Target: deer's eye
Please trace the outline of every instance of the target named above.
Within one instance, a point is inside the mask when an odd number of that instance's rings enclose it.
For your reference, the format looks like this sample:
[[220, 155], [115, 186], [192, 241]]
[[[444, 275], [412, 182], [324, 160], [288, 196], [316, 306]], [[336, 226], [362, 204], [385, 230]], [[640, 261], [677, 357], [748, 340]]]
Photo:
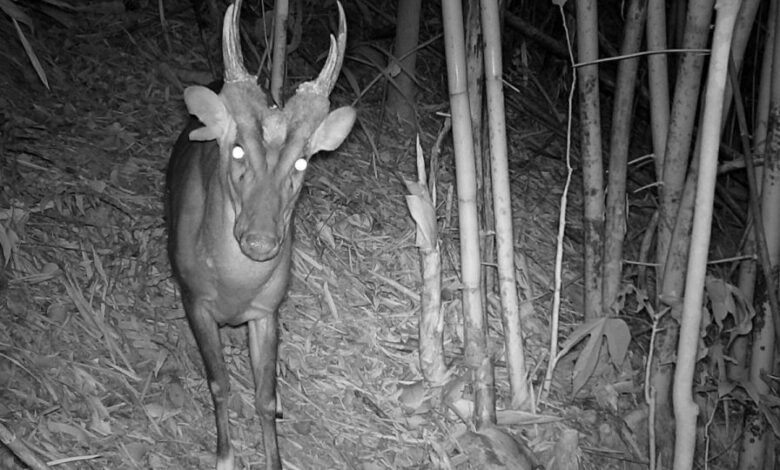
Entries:
[[295, 169], [300, 172], [304, 171], [307, 167], [308, 165], [308, 161], [304, 158], [299, 158], [299, 159], [295, 161], [294, 166]]
[[230, 151], [231, 162], [230, 167], [231, 174], [234, 182], [239, 182], [243, 181], [247, 168], [247, 161], [245, 158], [246, 153], [242, 146], [235, 144]]

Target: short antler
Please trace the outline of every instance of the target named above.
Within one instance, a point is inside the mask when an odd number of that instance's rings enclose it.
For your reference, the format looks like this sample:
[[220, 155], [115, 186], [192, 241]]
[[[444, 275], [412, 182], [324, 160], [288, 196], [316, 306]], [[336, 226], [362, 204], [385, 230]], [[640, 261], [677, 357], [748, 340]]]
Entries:
[[325, 96], [329, 96], [335, 86], [344, 59], [346, 44], [346, 35], [347, 29], [344, 11], [340, 1], [337, 2], [339, 13], [339, 27], [336, 39], [332, 34], [330, 38], [331, 43], [328, 57], [325, 64], [316, 80], [304, 82], [297, 87], [296, 94], [313, 94]]
[[255, 78], [245, 69], [240, 43], [239, 30], [239, 20], [241, 8], [241, 0], [236, 0], [234, 4], [228, 6], [223, 25], [223, 48], [224, 70], [224, 79], [226, 83], [249, 81], [255, 82]]

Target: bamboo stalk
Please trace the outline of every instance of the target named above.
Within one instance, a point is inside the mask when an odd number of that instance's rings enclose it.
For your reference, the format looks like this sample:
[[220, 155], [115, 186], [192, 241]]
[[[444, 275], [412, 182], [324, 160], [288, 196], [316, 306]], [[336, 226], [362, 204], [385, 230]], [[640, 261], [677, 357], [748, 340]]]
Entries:
[[[635, 88], [639, 58], [626, 58], [619, 63], [617, 82], [612, 119], [612, 130], [610, 138], [609, 170], [606, 209], [606, 228], [604, 238], [603, 276], [602, 283], [602, 315], [618, 314], [615, 310], [622, 276], [623, 246], [626, 230], [626, 186], [627, 164], [634, 104]], [[626, 56], [639, 51], [643, 35], [647, 5], [646, 0], [631, 0], [628, 6], [623, 41], [620, 54]]]
[[473, 370], [475, 395], [475, 424], [478, 429], [495, 424], [495, 395], [492, 363], [487, 351], [487, 340], [485, 319], [481, 288], [481, 265], [479, 243], [479, 228], [476, 204], [476, 186], [474, 154], [469, 105], [465, 80], [466, 72], [463, 23], [461, 1], [442, 1], [445, 51], [448, 70], [448, 82], [453, 125], [453, 140], [456, 168], [456, 179], [458, 199], [463, 311], [465, 322], [465, 346], [466, 364]]
[[514, 256], [514, 242], [507, 148], [506, 129], [502, 75], [501, 44], [498, 7], [496, 0], [481, 0], [482, 27], [485, 44], [484, 49], [485, 75], [486, 87], [493, 190], [493, 205], [495, 212], [496, 254], [507, 366], [510, 383], [511, 406], [514, 410], [533, 404], [526, 377], [526, 369], [515, 275]]
[[[584, 227], [585, 235], [584, 286], [585, 296], [584, 303], [585, 321], [591, 320], [600, 316], [602, 311], [602, 286], [601, 282], [602, 266], [602, 252], [604, 232], [604, 203], [602, 149], [598, 65], [590, 64], [577, 68], [579, 85], [580, 105], [581, 142], [584, 201]], [[578, 63], [586, 63], [598, 59], [598, 9], [596, 0], [578, 0], [576, 4], [577, 18], [577, 41]]]
[[701, 127], [702, 137], [695, 211], [686, 280], [686, 284], [674, 381], [674, 407], [676, 422], [676, 434], [674, 464], [674, 470], [690, 469], [693, 461], [695, 446], [697, 406], [692, 397], [692, 385], [699, 341], [699, 330], [701, 322], [703, 295], [711, 230], [714, 194], [717, 175], [717, 162], [725, 86], [731, 42], [740, 2], [736, 0], [728, 2], [719, 2], [706, 88], [706, 96]]
[[[669, 103], [668, 66], [666, 54], [652, 54], [648, 56], [649, 82], [651, 128], [655, 166], [657, 178], [661, 178], [663, 174], [663, 164], [669, 121], [670, 107]], [[666, 35], [665, 2], [661, 0], [649, 0], [647, 14], [647, 51], [665, 50], [667, 46]]]

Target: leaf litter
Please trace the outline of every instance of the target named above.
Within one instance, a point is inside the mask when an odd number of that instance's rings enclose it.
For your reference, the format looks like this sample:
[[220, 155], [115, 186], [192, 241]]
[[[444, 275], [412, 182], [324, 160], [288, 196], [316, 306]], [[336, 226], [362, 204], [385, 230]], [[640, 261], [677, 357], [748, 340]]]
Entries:
[[[83, 14], [70, 30], [53, 24], [34, 44], [49, 73], [50, 93], [11, 70], [0, 75], [9, 92], [0, 101], [4, 157], [0, 175], [0, 231], [5, 281], [0, 287], [0, 424], [56, 468], [184, 469], [213, 467], [215, 440], [212, 406], [198, 351], [186, 322], [167, 259], [163, 206], [164, 173], [170, 149], [186, 119], [179, 81], [208, 69], [188, 2], [173, 2], [167, 19], [173, 51], [167, 53], [154, 7], [134, 12], [130, 30], [120, 14]], [[279, 384], [281, 453], [289, 468], [436, 468], [438, 451], [460, 452], [449, 445], [459, 436], [472, 436], [447, 406], [469, 409], [470, 389], [464, 380], [457, 274], [457, 212], [440, 203], [437, 208], [443, 245], [447, 354], [461, 386], [435, 391], [422, 385], [417, 354], [420, 275], [415, 226], [406, 207], [403, 179], [415, 176], [414, 139], [401, 129], [380, 119], [382, 99], [368, 92], [358, 106], [363, 124], [336, 153], [314, 159], [297, 212], [292, 285], [280, 312]], [[529, 163], [525, 154], [512, 164], [517, 247], [527, 258], [539, 322], [543, 324], [552, 271], [558, 183], [564, 169], [558, 160], [542, 158]], [[254, 417], [253, 389], [244, 328], [226, 329], [222, 333], [232, 381], [231, 427], [239, 461], [246, 466], [259, 465], [260, 428]], [[538, 451], [550, 450], [559, 426], [554, 418], [501, 409], [498, 420], [528, 438]], [[499, 315], [491, 309], [489, 327], [500, 408], [508, 394]], [[561, 142], [549, 144], [557, 130], [542, 128], [519, 104], [511, 110], [550, 154], [562, 151]], [[433, 145], [442, 118], [422, 114], [420, 137], [424, 147]], [[534, 331], [525, 341], [531, 365], [543, 362], [546, 338]], [[438, 200], [443, 201], [455, 181], [450, 153], [442, 161]], [[443, 56], [424, 50], [426, 73], [442, 73]], [[432, 87], [427, 99], [443, 105], [448, 97]], [[364, 132], [378, 138], [380, 154], [374, 155]], [[566, 279], [576, 281], [580, 266], [567, 266]], [[334, 102], [347, 103], [349, 98], [336, 91]], [[569, 240], [566, 249], [576, 260], [576, 246]], [[569, 231], [582, 233], [575, 216]], [[321, 44], [307, 45], [314, 56]]]

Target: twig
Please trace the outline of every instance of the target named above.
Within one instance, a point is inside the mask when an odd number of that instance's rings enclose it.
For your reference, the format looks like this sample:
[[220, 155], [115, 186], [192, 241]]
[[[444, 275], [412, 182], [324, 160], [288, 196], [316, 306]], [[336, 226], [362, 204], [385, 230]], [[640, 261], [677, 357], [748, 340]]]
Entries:
[[[576, 88], [576, 74], [572, 74], [572, 82], [568, 102], [567, 136], [566, 143], [566, 158], [567, 174], [561, 198], [556, 249], [553, 301], [551, 316], [549, 361], [541, 391], [538, 396], [538, 402], [544, 401], [549, 393], [552, 382], [552, 378], [558, 355], [558, 334], [561, 298], [563, 246], [566, 224], [566, 212], [569, 188], [571, 183], [573, 171], [571, 160], [571, 142], [573, 101]], [[566, 32], [567, 41], [569, 45], [569, 32], [564, 18], [563, 24]], [[571, 62], [574, 63], [574, 59], [570, 48]], [[564, 16], [562, 6], [560, 16]]]

